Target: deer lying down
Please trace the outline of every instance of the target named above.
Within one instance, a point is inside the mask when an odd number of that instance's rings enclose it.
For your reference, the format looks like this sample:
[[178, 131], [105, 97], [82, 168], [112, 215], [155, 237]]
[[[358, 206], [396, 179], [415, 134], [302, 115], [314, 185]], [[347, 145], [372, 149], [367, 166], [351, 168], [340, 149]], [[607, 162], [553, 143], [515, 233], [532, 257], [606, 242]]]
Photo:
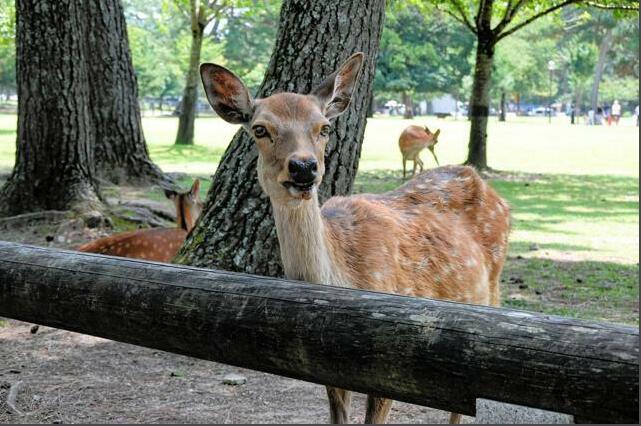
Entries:
[[417, 164], [420, 168], [421, 173], [424, 169], [424, 164], [420, 157], [420, 152], [426, 148], [430, 151], [439, 166], [438, 159], [434, 151], [434, 147], [438, 142], [438, 137], [440, 133], [440, 128], [433, 133], [429, 130], [427, 126], [424, 127], [412, 125], [404, 129], [399, 138], [399, 147], [402, 154], [403, 164], [403, 178], [406, 178], [406, 160], [413, 161], [412, 177], [416, 174]]
[[175, 256], [183, 244], [188, 233], [192, 229], [202, 210], [202, 202], [199, 197], [200, 182], [196, 178], [190, 190], [184, 193], [179, 193], [165, 189], [165, 195], [176, 205], [177, 228], [158, 228], [125, 232], [116, 234], [87, 243], [79, 247], [77, 251], [148, 260], [169, 263]]
[[[331, 120], [347, 110], [365, 55], [358, 53], [349, 58], [340, 69], [329, 77], [310, 94], [278, 93], [262, 99], [253, 99], [243, 82], [229, 70], [214, 64], [202, 64], [200, 70], [208, 100], [217, 113], [228, 122], [241, 124], [255, 140], [259, 155], [257, 165], [259, 183], [271, 200], [285, 272], [288, 278], [322, 284], [478, 304], [499, 305], [499, 277], [505, 260], [510, 219], [508, 206], [472, 168], [459, 166], [440, 167], [420, 175], [394, 191], [379, 195], [368, 194], [331, 198], [320, 208], [317, 191], [325, 170], [325, 149], [331, 134]], [[332, 423], [348, 422], [351, 392], [327, 386]], [[387, 420], [392, 400], [370, 395], [367, 401], [366, 423], [382, 423]], [[450, 421], [457, 422], [460, 416], [454, 413]]]

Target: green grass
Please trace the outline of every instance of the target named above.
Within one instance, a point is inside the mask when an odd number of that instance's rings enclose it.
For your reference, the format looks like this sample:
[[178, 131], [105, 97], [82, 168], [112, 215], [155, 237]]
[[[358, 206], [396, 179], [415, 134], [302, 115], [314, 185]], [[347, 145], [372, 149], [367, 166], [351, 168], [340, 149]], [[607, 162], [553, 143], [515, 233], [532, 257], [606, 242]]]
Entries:
[[[504, 124], [492, 119], [489, 127], [488, 156], [490, 165], [496, 169], [513, 172], [498, 174], [491, 183], [511, 204], [514, 222], [508, 259], [503, 276], [503, 301], [506, 306], [563, 315], [638, 324], [639, 232], [639, 142], [638, 129], [625, 119], [619, 127], [571, 125], [564, 119], [555, 119], [551, 125], [541, 118], [518, 118]], [[401, 162], [396, 140], [403, 128], [412, 123], [427, 125], [432, 129], [442, 128], [436, 151], [442, 164], [460, 163], [465, 159], [469, 122], [462, 120], [438, 120], [431, 117], [410, 121], [394, 118], [373, 118], [368, 122], [355, 192], [385, 192], [401, 184]], [[239, 126], [230, 125], [216, 118], [203, 118], [196, 121], [196, 146], [176, 147], [173, 142], [177, 126], [177, 118], [143, 118], [151, 156], [164, 170], [190, 174], [179, 180], [183, 187], [189, 187], [193, 175], [203, 178], [201, 193], [203, 198], [210, 184], [207, 177], [214, 173], [216, 165]], [[10, 171], [14, 160], [15, 134], [15, 115], [0, 114], [0, 172]], [[157, 200], [165, 198], [160, 190], [144, 195]], [[424, 161], [429, 168], [435, 166], [432, 157], [424, 153]]]

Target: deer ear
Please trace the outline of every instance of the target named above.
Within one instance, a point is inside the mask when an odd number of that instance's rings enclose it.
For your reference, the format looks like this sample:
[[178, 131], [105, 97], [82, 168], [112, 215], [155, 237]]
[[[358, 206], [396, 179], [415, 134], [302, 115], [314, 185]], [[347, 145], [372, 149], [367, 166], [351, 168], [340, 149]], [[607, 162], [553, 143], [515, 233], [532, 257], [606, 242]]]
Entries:
[[234, 73], [223, 67], [215, 64], [205, 63], [200, 66], [201, 76], [206, 95], [209, 102], [218, 115], [226, 121], [235, 124], [246, 124], [251, 120], [253, 113], [253, 100], [247, 88], [241, 80]]
[[200, 181], [199, 179], [195, 179], [190, 190], [190, 192], [191, 196], [195, 199], [199, 198], [200, 185]]
[[360, 52], [353, 55], [334, 73], [328, 77], [317, 87], [312, 91], [312, 95], [319, 99], [325, 110], [325, 116], [329, 119], [336, 117], [343, 113], [348, 107], [364, 62], [365, 55]]
[[425, 126], [424, 128], [427, 134], [431, 134], [431, 132], [428, 127], [429, 126]]
[[436, 129], [438, 130], [434, 133], [434, 137], [435, 139], [438, 138], [438, 137], [440, 133], [440, 129]]

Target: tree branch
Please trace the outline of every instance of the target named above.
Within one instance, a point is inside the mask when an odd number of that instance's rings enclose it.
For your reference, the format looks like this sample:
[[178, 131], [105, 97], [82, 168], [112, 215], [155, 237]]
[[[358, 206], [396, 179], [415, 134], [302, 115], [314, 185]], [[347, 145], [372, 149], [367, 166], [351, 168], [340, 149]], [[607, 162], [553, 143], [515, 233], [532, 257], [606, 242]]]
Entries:
[[509, 2], [504, 15], [502, 19], [492, 31], [495, 34], [500, 34], [504, 30], [506, 26], [510, 24], [518, 11], [523, 5], [525, 2], [525, 0], [517, 0], [515, 4], [511, 1]]
[[522, 28], [528, 25], [538, 19], [553, 12], [571, 4], [581, 3], [581, 0], [566, 0], [560, 3], [534, 15], [522, 22], [514, 26], [508, 30], [500, 33], [496, 33], [496, 40], [498, 41], [512, 34]]
[[188, 10], [184, 7], [180, 1], [174, 1], [173, 3], [177, 8], [183, 15], [187, 20], [191, 20], [191, 16]]
[[471, 22], [466, 14], [462, 4], [457, 0], [453, 0], [452, 3], [460, 15], [457, 14], [447, 9], [441, 9], [438, 4], [435, 5], [437, 10], [445, 13], [454, 19], [458, 22], [466, 26], [472, 33], [476, 34], [477, 30]]

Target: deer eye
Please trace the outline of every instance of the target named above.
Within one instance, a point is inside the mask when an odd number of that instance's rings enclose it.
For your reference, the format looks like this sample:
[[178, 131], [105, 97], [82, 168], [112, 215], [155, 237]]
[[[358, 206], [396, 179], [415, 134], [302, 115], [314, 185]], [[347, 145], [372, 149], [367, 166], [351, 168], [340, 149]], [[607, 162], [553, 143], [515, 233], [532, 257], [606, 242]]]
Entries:
[[327, 125], [325, 125], [321, 128], [320, 133], [320, 135], [324, 137], [328, 137], [331, 130], [331, 126]]
[[269, 133], [265, 127], [260, 125], [258, 125], [253, 127], [254, 136], [259, 139], [267, 137], [269, 137]]

